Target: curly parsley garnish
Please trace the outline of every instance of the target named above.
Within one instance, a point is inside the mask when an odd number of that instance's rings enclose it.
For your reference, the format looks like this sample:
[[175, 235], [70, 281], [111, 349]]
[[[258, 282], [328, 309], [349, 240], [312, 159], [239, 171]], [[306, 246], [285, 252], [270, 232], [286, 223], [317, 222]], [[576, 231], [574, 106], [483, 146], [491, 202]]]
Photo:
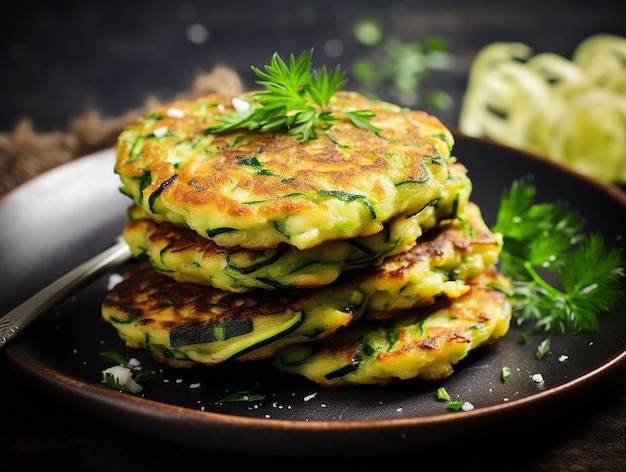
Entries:
[[[317, 136], [317, 131], [329, 129], [339, 118], [331, 113], [329, 105], [332, 97], [347, 81], [345, 74], [338, 66], [329, 72], [324, 65], [319, 74], [311, 71], [313, 50], [303, 52], [297, 59], [291, 54], [288, 66], [278, 53], [273, 54], [270, 64], [265, 66], [263, 70], [253, 66], [252, 70], [261, 80], [256, 81], [266, 89], [253, 94], [250, 100], [232, 114], [221, 117], [219, 123], [209, 128], [209, 132], [222, 132], [238, 128], [253, 130], [270, 131], [284, 129], [302, 141], [306, 141]], [[356, 127], [368, 129], [374, 132], [380, 131], [369, 120], [375, 115], [369, 110], [341, 111]]]
[[513, 290], [502, 289], [513, 301], [518, 324], [533, 323], [537, 332], [595, 331], [599, 329], [598, 314], [609, 311], [613, 305], [623, 294], [618, 281], [624, 274], [621, 248], [608, 249], [599, 234], [583, 234], [583, 219], [561, 203], [534, 203], [536, 188], [524, 180], [513, 182], [509, 191], [503, 194], [493, 231], [502, 233], [504, 237], [504, 247], [500, 257], [501, 271], [512, 278]]

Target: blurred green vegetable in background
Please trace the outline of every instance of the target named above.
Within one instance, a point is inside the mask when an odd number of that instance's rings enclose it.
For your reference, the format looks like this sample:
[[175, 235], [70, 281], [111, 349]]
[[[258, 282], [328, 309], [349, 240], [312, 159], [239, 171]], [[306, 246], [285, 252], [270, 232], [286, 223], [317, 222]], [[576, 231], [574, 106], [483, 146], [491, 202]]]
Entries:
[[447, 110], [454, 104], [451, 97], [445, 90], [426, 90], [423, 81], [434, 72], [449, 70], [452, 64], [452, 58], [445, 40], [438, 37], [427, 37], [423, 39], [404, 42], [394, 37], [385, 37], [383, 26], [375, 19], [366, 18], [358, 21], [354, 27], [354, 36], [361, 45], [374, 49], [370, 54], [354, 62], [351, 71], [365, 94], [375, 97], [383, 94], [400, 105], [414, 107], [418, 105], [428, 106], [434, 110]]
[[516, 42], [496, 42], [487, 45], [476, 55], [470, 68], [468, 86], [460, 109], [459, 129], [467, 135], [488, 137], [505, 144], [537, 153], [566, 165], [584, 174], [609, 183], [626, 185], [626, 38], [598, 33], [581, 42], [574, 52], [571, 60], [549, 52], [534, 54], [529, 46]]

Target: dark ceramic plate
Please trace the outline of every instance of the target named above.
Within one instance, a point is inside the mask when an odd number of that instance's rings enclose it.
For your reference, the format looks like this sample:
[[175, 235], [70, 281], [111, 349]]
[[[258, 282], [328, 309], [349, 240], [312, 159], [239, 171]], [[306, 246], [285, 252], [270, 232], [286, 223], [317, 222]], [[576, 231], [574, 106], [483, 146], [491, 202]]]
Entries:
[[[99, 306], [107, 289], [108, 274], [71, 298], [26, 329], [0, 353], [45, 395], [55, 398], [69, 410], [129, 430], [185, 444], [224, 451], [291, 456], [333, 456], [417, 452], [462, 438], [467, 443], [485, 436], [505, 436], [526, 425], [539, 425], [599, 397], [626, 368], [626, 297], [610, 313], [602, 314], [599, 333], [553, 335], [551, 352], [539, 361], [534, 353], [545, 335], [530, 335], [527, 344], [518, 343], [519, 328], [513, 327], [505, 339], [473, 353], [458, 365], [453, 376], [439, 383], [408, 381], [389, 387], [360, 387], [323, 389], [304, 379], [275, 371], [269, 363], [233, 364], [219, 367], [178, 370], [157, 364], [144, 352], [126, 348], [111, 327], [101, 320]], [[2, 314], [65, 272], [107, 247], [121, 230], [129, 200], [118, 192], [118, 178], [112, 173], [114, 153], [111, 149], [67, 164], [30, 181], [0, 200], [0, 281]], [[543, 159], [480, 140], [458, 136], [454, 154], [467, 166], [474, 185], [473, 200], [480, 205], [489, 225], [493, 222], [501, 193], [522, 176], [534, 180], [541, 201], [563, 200], [587, 219], [588, 230], [601, 233], [610, 246], [623, 247], [626, 234], [626, 197], [619, 191], [595, 183]], [[127, 358], [135, 357], [156, 373], [139, 396], [116, 392], [101, 383], [101, 371], [112, 364], [99, 353], [116, 350]], [[441, 385], [456, 399], [473, 403], [472, 411], [449, 412], [435, 395]], [[228, 394], [246, 390], [265, 395], [263, 400], [243, 402], [221, 402]], [[512, 368], [511, 378], [503, 384], [500, 377], [503, 365]], [[537, 384], [531, 377], [538, 372], [545, 381]]]

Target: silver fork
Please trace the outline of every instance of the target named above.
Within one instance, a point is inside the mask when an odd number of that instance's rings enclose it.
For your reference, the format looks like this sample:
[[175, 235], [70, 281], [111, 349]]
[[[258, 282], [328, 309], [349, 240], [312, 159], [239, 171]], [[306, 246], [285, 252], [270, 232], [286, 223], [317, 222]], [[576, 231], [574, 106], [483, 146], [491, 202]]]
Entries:
[[23, 329], [43, 314], [95, 279], [109, 270], [129, 260], [132, 256], [131, 251], [123, 239], [119, 238], [114, 245], [73, 269], [4, 315], [0, 320], [0, 350]]

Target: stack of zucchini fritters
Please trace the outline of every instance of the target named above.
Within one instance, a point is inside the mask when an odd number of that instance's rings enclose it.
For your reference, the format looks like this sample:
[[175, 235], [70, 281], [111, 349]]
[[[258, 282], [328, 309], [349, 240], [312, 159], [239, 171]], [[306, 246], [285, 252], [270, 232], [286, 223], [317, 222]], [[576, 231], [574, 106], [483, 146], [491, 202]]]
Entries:
[[[494, 267], [503, 244], [500, 236], [489, 231], [477, 206], [470, 200], [471, 182], [463, 165], [450, 155], [454, 140], [449, 130], [431, 115], [372, 100], [353, 92], [337, 92], [330, 103], [338, 120], [313, 139], [302, 141], [286, 133], [240, 130], [206, 132], [222, 116], [233, 113], [232, 101], [218, 94], [159, 107], [125, 129], [119, 137], [115, 170], [122, 180], [122, 191], [133, 200], [123, 234], [137, 260], [129, 268], [123, 281], [109, 292], [103, 304], [103, 317], [117, 329], [128, 346], [148, 348], [156, 359], [174, 366], [213, 365], [227, 361], [250, 361], [273, 357], [277, 369], [302, 375], [321, 385], [388, 384], [394, 379], [422, 378], [436, 381], [451, 374], [453, 365], [481, 344], [494, 342], [508, 331], [511, 312], [503, 293], [488, 287], [489, 282], [507, 283]], [[369, 109], [378, 132], [356, 126], [341, 113]]]

